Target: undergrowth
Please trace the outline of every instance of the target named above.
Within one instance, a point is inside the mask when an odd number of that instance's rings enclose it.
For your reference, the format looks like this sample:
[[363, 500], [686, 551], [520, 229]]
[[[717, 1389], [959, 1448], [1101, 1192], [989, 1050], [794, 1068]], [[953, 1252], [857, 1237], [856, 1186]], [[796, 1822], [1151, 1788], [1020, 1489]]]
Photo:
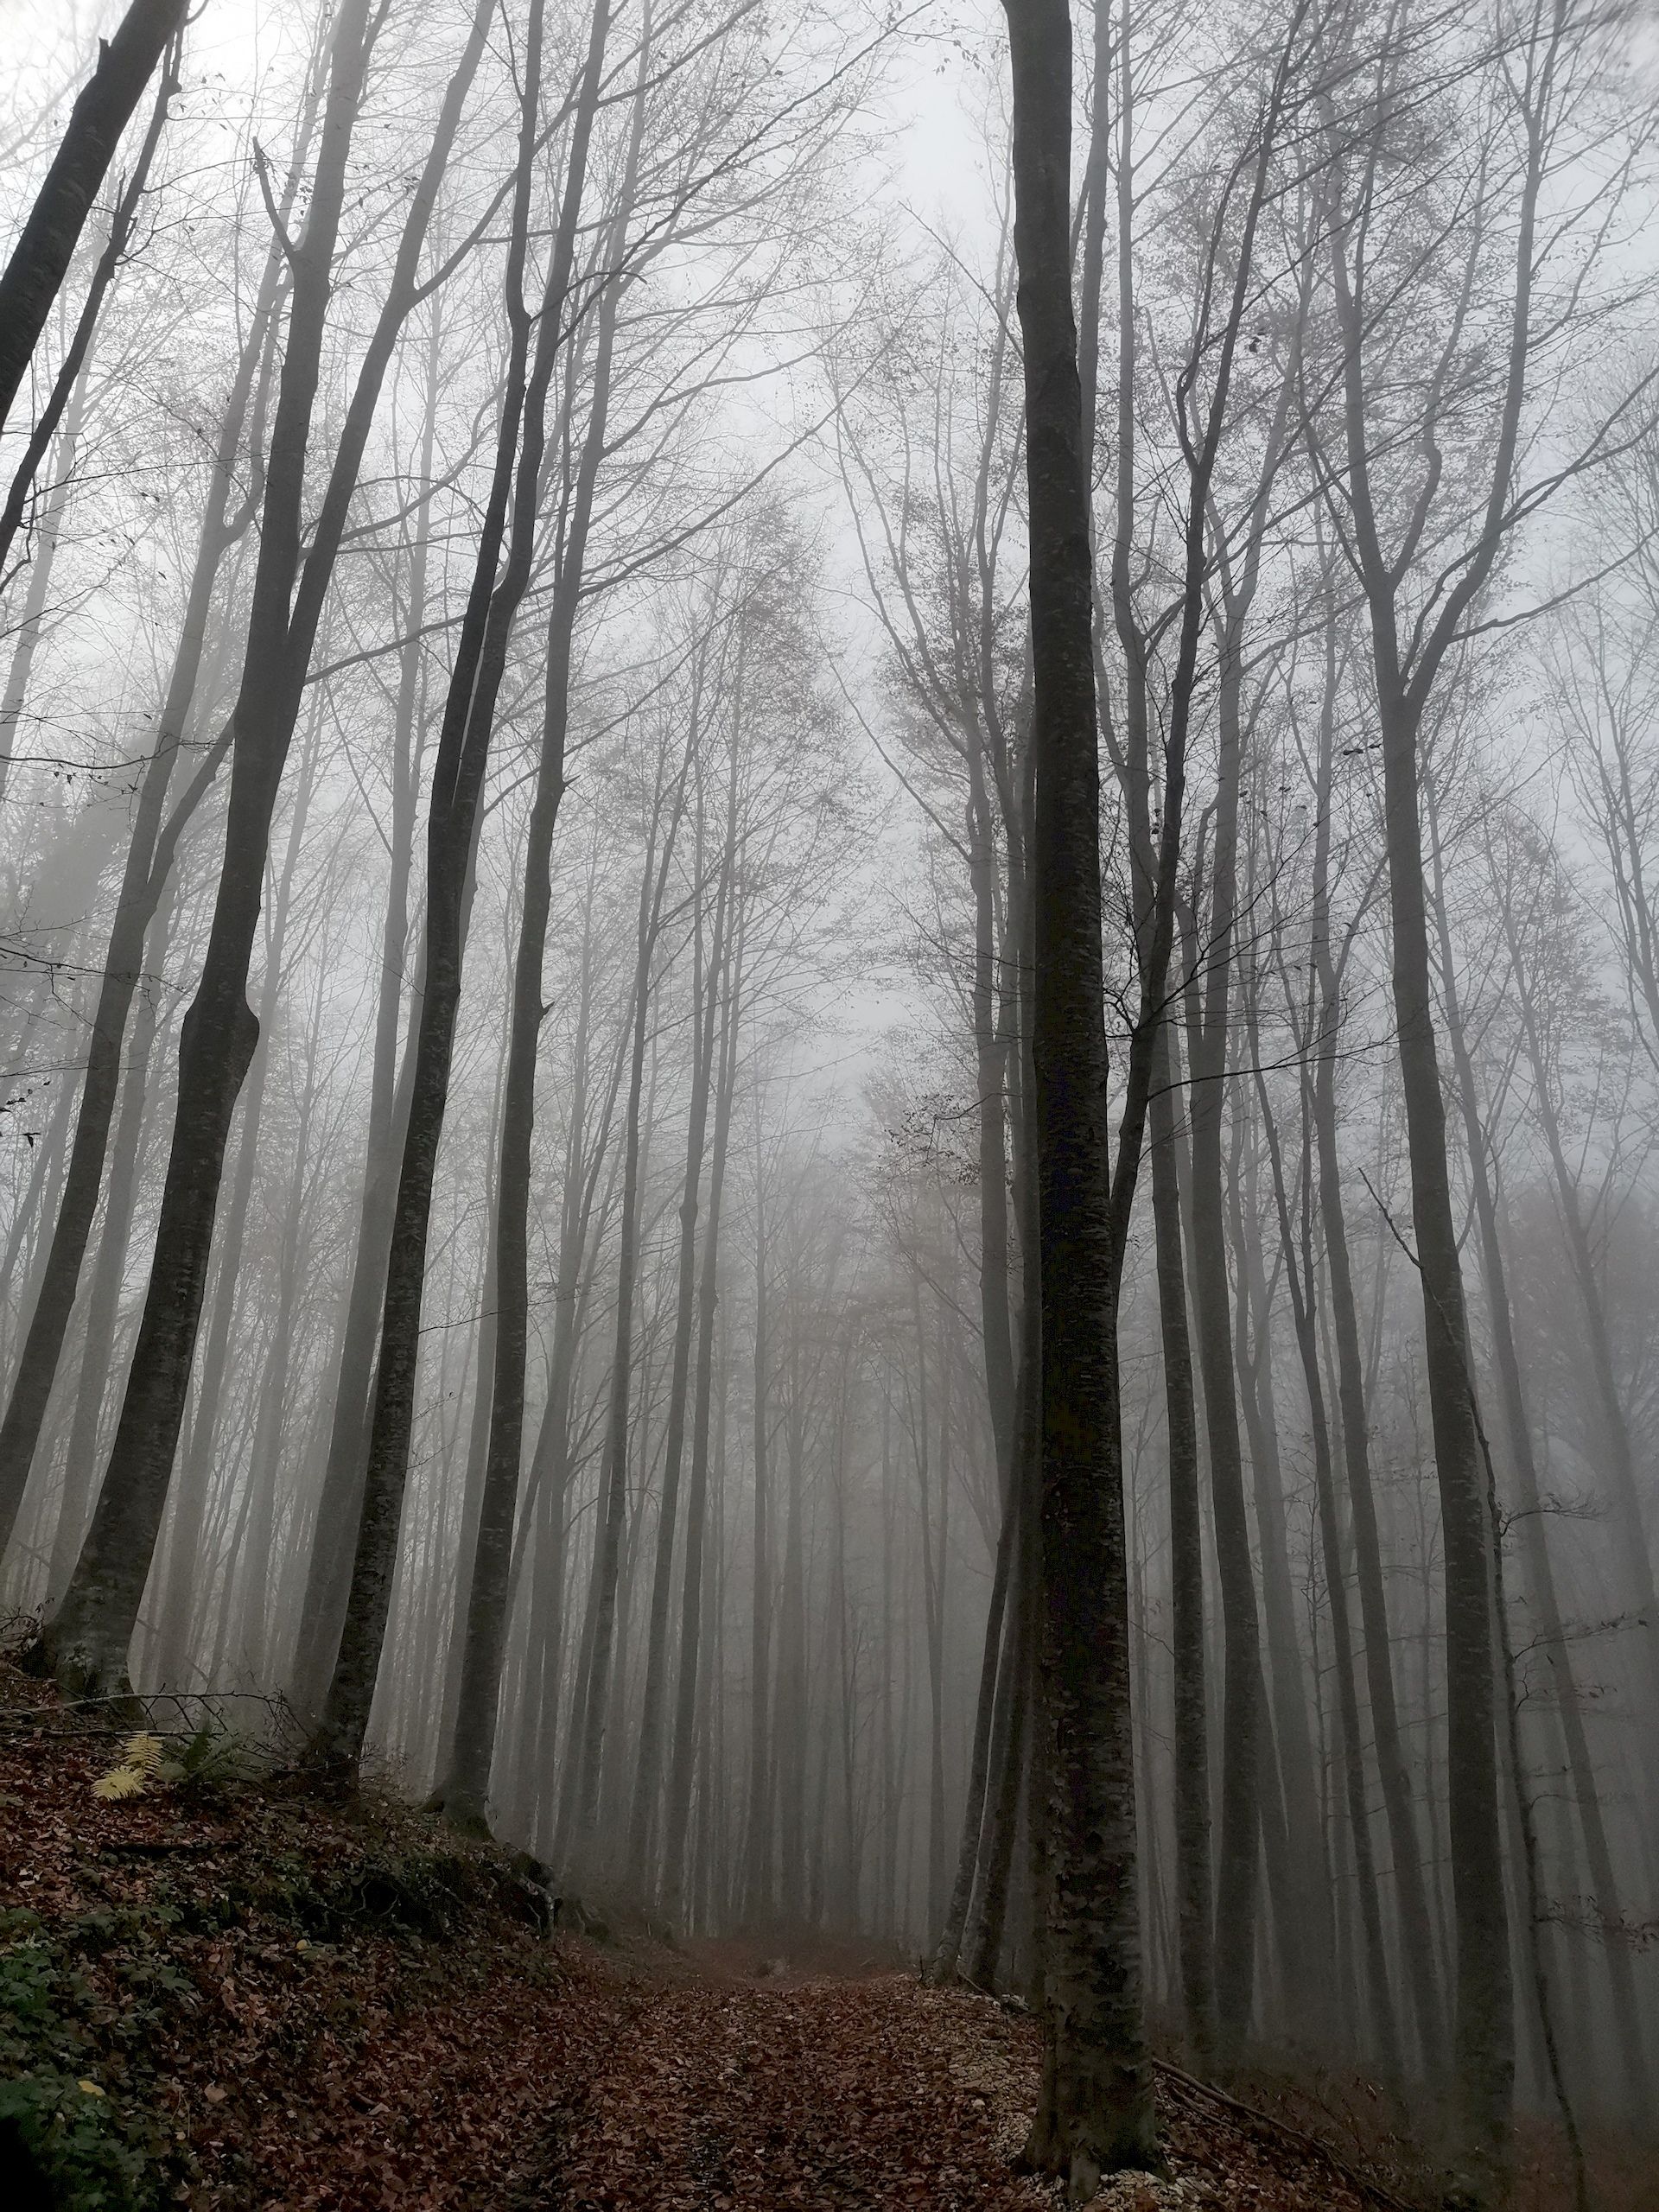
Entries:
[[[41, 2171], [63, 2212], [149, 2212], [187, 2194], [198, 2172], [166, 2064], [205, 2001], [197, 1982], [168, 1954], [188, 1954], [186, 1940], [232, 1930], [325, 1963], [330, 1951], [370, 1936], [416, 1945], [454, 1940], [484, 1912], [527, 1914], [516, 1878], [486, 1857], [398, 1840], [375, 1842], [345, 1863], [317, 1868], [295, 1852], [270, 1859], [253, 1875], [230, 1868], [224, 1886], [191, 1896], [158, 1884], [141, 1904], [98, 1909], [49, 1923], [28, 1908], [0, 1909], [0, 2140], [11, 2132]], [[319, 1991], [312, 2023], [349, 2042], [360, 2021], [348, 1976]]]
[[186, 2164], [163, 2107], [153, 2053], [172, 2010], [194, 2000], [194, 1985], [165, 1955], [182, 1916], [170, 1902], [156, 1897], [140, 1908], [94, 1911], [50, 1927], [27, 1909], [0, 1910], [0, 2113], [54, 2188], [66, 2212], [144, 2212], [164, 2202], [184, 2175]]

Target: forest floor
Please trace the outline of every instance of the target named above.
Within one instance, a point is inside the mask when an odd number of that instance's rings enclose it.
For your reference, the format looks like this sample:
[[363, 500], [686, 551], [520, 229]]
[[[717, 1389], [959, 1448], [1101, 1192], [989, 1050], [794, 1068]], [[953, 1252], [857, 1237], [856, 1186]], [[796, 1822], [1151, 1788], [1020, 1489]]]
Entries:
[[[66, 1713], [35, 1683], [0, 1677], [0, 2199], [16, 2212], [143, 2212], [175, 2203], [209, 2212], [758, 2212], [790, 2208], [926, 2207], [929, 2212], [1045, 2212], [1056, 2192], [1014, 2168], [1038, 2082], [1037, 2036], [1028, 2017], [972, 1992], [934, 1990], [868, 1949], [802, 1936], [780, 1961], [780, 1939], [671, 1947], [643, 1938], [599, 1942], [540, 1925], [542, 1898], [500, 1852], [472, 1844], [388, 1797], [322, 1806], [280, 1777], [158, 1783], [112, 1800], [92, 1793], [122, 1751], [118, 1732]], [[1122, 2179], [1101, 2200], [1113, 2212], [1363, 2212], [1432, 2202], [1420, 2164], [1378, 2124], [1363, 2089], [1339, 2101], [1262, 2075], [1236, 2102], [1165, 2066], [1158, 2077], [1168, 2180]], [[1529, 2150], [1523, 2212], [1549, 2212], [1570, 2202], [1543, 2137]], [[1605, 2201], [1622, 2212], [1659, 2212], [1659, 2171], [1645, 2188], [1633, 2152]], [[19, 2145], [31, 2145], [51, 2181], [28, 2192]]]

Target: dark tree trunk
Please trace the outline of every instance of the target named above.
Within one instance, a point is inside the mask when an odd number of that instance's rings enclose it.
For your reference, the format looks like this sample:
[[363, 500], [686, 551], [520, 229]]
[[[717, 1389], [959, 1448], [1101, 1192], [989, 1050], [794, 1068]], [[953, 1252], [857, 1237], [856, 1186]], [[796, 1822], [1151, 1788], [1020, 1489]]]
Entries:
[[522, 294], [541, 90], [542, 9], [535, 0], [527, 33], [511, 244], [505, 286], [512, 337], [493, 473], [436, 753], [428, 824], [427, 909], [421, 1004], [401, 1167], [389, 1246], [378, 1366], [360, 1510], [344, 1626], [313, 1754], [325, 1767], [354, 1770], [366, 1732], [391, 1603], [412, 1429], [432, 1190], [447, 1109], [465, 949], [465, 915], [478, 812], [512, 629], [533, 569], [549, 385], [568, 335], [563, 327], [608, 19], [608, 0], [597, 0], [573, 119], [565, 181], [531, 365], [531, 315]]
[[130, 1048], [111, 1145], [111, 1166], [102, 1230], [87, 1296], [86, 1327], [48, 1582], [48, 1604], [56, 1602], [73, 1570], [85, 1534], [92, 1475], [98, 1463], [105, 1395], [115, 1353], [119, 1308], [143, 1160], [145, 1109], [151, 1096], [152, 1058], [162, 1007], [160, 985], [175, 908], [165, 915], [151, 951], [156, 976], [143, 996]]
[[317, 697], [302, 753], [302, 763], [264, 947], [265, 965], [257, 1014], [261, 1041], [246, 1078], [235, 1174], [218, 1239], [215, 1289], [201, 1362], [195, 1407], [174, 1491], [171, 1531], [156, 1577], [163, 1590], [149, 1662], [159, 1685], [182, 1688], [198, 1588], [199, 1551], [215, 1472], [221, 1462], [219, 1442], [237, 1309], [243, 1287], [241, 1273], [249, 1211], [260, 1154], [269, 1068], [264, 1047], [278, 1007], [294, 883], [314, 784], [322, 701]]
[[270, 827], [318, 624], [384, 380], [402, 325], [422, 294], [418, 273], [429, 222], [491, 16], [481, 0], [410, 200], [385, 301], [366, 346], [303, 563], [302, 555], [307, 453], [353, 136], [373, 41], [367, 0], [345, 0], [335, 22], [320, 151], [303, 235], [287, 251], [292, 273], [291, 309], [266, 474], [262, 533], [241, 684], [232, 717], [235, 747], [224, 855], [200, 985], [181, 1030], [178, 1100], [149, 1290], [107, 1476], [74, 1578], [47, 1631], [54, 1665], [65, 1678], [91, 1686], [119, 1679], [160, 1527], [188, 1389], [228, 1135], [238, 1097], [258, 1038], [245, 993]]
[[1085, 2202], [1105, 2171], [1157, 2162], [1156, 2139], [1141, 1996], [1127, 1585], [1116, 1337], [1118, 1248], [1113, 1231], [1102, 927], [1089, 486], [1071, 277], [1071, 29], [1065, 0], [1009, 0], [1007, 11], [1013, 67], [1015, 233], [1025, 372], [1036, 798], [1032, 855], [1034, 931], [1033, 1114], [1041, 1270], [1041, 1569], [1043, 1814], [1047, 1866], [1044, 2088], [1030, 2154]]
[[234, 713], [235, 750], [223, 862], [199, 991], [181, 1029], [178, 1096], [173, 1139], [143, 1317], [106, 1478], [75, 1574], [47, 1630], [54, 1666], [66, 1681], [92, 1688], [120, 1680], [160, 1525], [188, 1390], [226, 1148], [236, 1103], [257, 1043], [257, 1023], [245, 996], [270, 826], [327, 583], [397, 328], [411, 302], [416, 265], [448, 146], [435, 150], [416, 194], [389, 299], [363, 365], [308, 556], [301, 565], [305, 465], [351, 148], [369, 59], [368, 0], [345, 0], [336, 22], [321, 148], [304, 233], [291, 252], [291, 309], [266, 476], [262, 536], [243, 675]]
[[226, 554], [252, 517], [251, 500], [232, 514], [230, 496], [251, 406], [266, 353], [282, 263], [274, 249], [267, 265], [224, 415], [186, 601], [184, 619], [152, 751], [143, 774], [117, 906], [105, 950], [68, 1167], [0, 1434], [0, 1551], [3, 1548], [38, 1447], [41, 1429], [57, 1374], [102, 1188], [127, 1022], [143, 972], [145, 935], [168, 881], [177, 842], [222, 754], [230, 733], [223, 732], [163, 828], [167, 794], [198, 690], [216, 582]]
[[1386, 654], [1379, 649], [1378, 686], [1382, 715], [1393, 952], [1392, 986], [1406, 1114], [1417, 1263], [1422, 1294], [1431, 1416], [1440, 1486], [1445, 1562], [1450, 1819], [1458, 1965], [1457, 2067], [1471, 2154], [1485, 2190], [1496, 2198], [1503, 2194], [1513, 2069], [1513, 2007], [1504, 1898], [1493, 1871], [1502, 1864], [1496, 1725], [1491, 1534], [1465, 1361], [1466, 1318], [1433, 1013], [1418, 791], [1419, 721], [1391, 678]]
[[1215, 2032], [1209, 1733], [1205, 1639], [1205, 1578], [1197, 1408], [1185, 1294], [1175, 1107], [1177, 1032], [1162, 1020], [1148, 1108], [1148, 1141], [1165, 1395], [1170, 1515], [1177, 1950], [1186, 2047], [1192, 2063], [1202, 2071], [1212, 2058]]
[[433, 478], [442, 327], [440, 302], [434, 300], [429, 349], [420, 475], [423, 499], [415, 512], [404, 618], [410, 639], [400, 655], [388, 839], [390, 867], [384, 923], [361, 1194], [352, 1270], [333, 1360], [334, 1391], [327, 1452], [311, 1535], [289, 1693], [300, 1715], [315, 1720], [335, 1662], [349, 1584], [353, 1532], [359, 1510], [374, 1359], [413, 1060], [412, 1041], [399, 1071], [398, 1039], [410, 937], [410, 897], [417, 801], [426, 722], [421, 632], [426, 613], [429, 546], [429, 505]]
[[1312, 950], [1319, 996], [1319, 1033], [1310, 1102], [1317, 1154], [1319, 1204], [1325, 1245], [1331, 1327], [1335, 1347], [1339, 1425], [1357, 1572], [1363, 1648], [1370, 1721], [1385, 1810], [1402, 1934], [1404, 1977], [1410, 1996], [1422, 2070], [1428, 2079], [1440, 2079], [1444, 2069], [1446, 2037], [1427, 1885], [1397, 1707], [1390, 1625], [1370, 1463], [1368, 1393], [1342, 1190], [1335, 1081], [1340, 1046], [1341, 977], [1331, 946], [1328, 874], [1336, 671], [1333, 648], [1329, 646], [1319, 741]]
[[[490, 1400], [488, 1454], [467, 1593], [465, 1639], [453, 1751], [442, 1794], [447, 1811], [464, 1824], [483, 1827], [496, 1729], [499, 1679], [508, 1623], [508, 1580], [523, 1452], [529, 1323], [529, 1248], [537, 1051], [545, 1011], [542, 993], [551, 897], [551, 847], [563, 793], [573, 651], [594, 490], [604, 449], [619, 285], [606, 287], [600, 308], [590, 410], [560, 556], [548, 629], [542, 741], [524, 861], [524, 893], [514, 974], [500, 1140], [494, 1299], [496, 1329]], [[610, 264], [620, 264], [643, 118], [643, 104], [637, 103], [626, 175], [611, 232]]]
[[73, 103], [62, 140], [0, 278], [0, 428], [4, 425], [121, 136], [166, 48], [183, 24], [188, 0], [132, 0], [120, 25], [101, 48], [92, 76]]
[[[35, 422], [0, 513], [0, 579], [5, 578], [7, 563], [38, 468], [84, 366], [105, 296], [124, 257], [174, 93], [179, 90], [183, 24], [168, 45], [152, 116], [137, 159], [111, 217], [109, 238], [97, 264], [73, 334], [45, 404]], [[3, 795], [9, 752], [0, 758], [0, 796]]]

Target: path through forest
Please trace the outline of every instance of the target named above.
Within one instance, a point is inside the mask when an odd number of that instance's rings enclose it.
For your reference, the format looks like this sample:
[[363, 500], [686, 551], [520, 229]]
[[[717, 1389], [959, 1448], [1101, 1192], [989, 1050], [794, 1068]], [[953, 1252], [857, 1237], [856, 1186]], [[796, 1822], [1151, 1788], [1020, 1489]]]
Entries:
[[[321, 1800], [291, 1772], [235, 1773], [235, 1738], [205, 1737], [214, 1758], [182, 1780], [158, 1770], [129, 1794], [97, 1794], [132, 1744], [105, 1707], [68, 1708], [0, 1655], [0, 2170], [23, 2139], [46, 2152], [52, 2188], [29, 2200], [0, 2171], [0, 2201], [71, 2212], [116, 2203], [148, 2212], [694, 2212], [927, 2207], [927, 2212], [1041, 2212], [1058, 2196], [1014, 2165], [1037, 2091], [1039, 2037], [1025, 2009], [966, 1989], [937, 1990], [866, 1939], [738, 1937], [671, 1947], [646, 1936], [547, 1927], [547, 1898], [513, 1859], [385, 1795]], [[1121, 2180], [1101, 2200], [1108, 2212], [1363, 2212], [1424, 2201], [1367, 2085], [1263, 2078], [1245, 2088], [1265, 2117], [1160, 2065], [1158, 2088], [1167, 2181]], [[1373, 2189], [1287, 2121], [1314, 2130], [1399, 2186]], [[1607, 2201], [1608, 2212], [1659, 2212], [1630, 2175]], [[1561, 2202], [1540, 2170], [1517, 2212]], [[149, 1738], [159, 1753], [189, 1755], [189, 1738]]]

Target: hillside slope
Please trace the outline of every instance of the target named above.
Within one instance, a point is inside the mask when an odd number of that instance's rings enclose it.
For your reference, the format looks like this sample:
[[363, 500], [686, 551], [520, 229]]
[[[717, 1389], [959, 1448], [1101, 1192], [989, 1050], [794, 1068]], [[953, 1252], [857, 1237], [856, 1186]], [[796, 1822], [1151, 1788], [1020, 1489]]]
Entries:
[[[508, 1859], [385, 1798], [321, 1805], [282, 1777], [162, 1784], [105, 1801], [92, 1787], [119, 1756], [120, 1738], [14, 1676], [4, 1686], [0, 1861], [0, 2115], [21, 2205], [22, 2145], [52, 2178], [41, 2201], [82, 2212], [146, 2212], [165, 2205], [291, 2212], [436, 2212], [436, 2207], [566, 2212], [925, 2205], [932, 2212], [1038, 2212], [1055, 2197], [1013, 2164], [1036, 2088], [1039, 2051], [1031, 2020], [974, 1993], [938, 1991], [849, 1953], [798, 1955], [794, 1971], [743, 1946], [600, 1945], [545, 1925], [544, 1898]], [[1316, 2145], [1165, 2068], [1160, 2078], [1171, 2179], [1117, 2183], [1104, 2201], [1116, 2208], [1252, 2208], [1252, 2212], [1363, 2212], [1408, 2200], [1361, 2182]]]

